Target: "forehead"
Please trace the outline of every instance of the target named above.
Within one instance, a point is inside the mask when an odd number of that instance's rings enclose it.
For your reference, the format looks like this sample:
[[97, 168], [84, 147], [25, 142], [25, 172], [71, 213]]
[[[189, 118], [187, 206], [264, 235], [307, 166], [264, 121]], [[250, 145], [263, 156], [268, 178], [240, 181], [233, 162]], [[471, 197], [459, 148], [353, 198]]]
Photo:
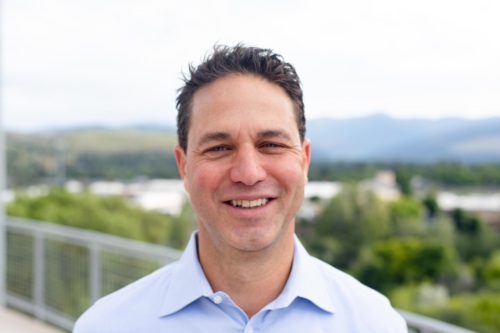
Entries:
[[231, 74], [224, 77], [220, 78], [196, 91], [193, 97], [193, 109], [215, 102], [221, 103], [226, 102], [249, 102], [244, 99], [252, 99], [254, 103], [267, 99], [268, 101], [279, 102], [292, 105], [292, 101], [283, 88], [276, 84], [262, 77], [250, 74]]
[[234, 74], [219, 79], [208, 85], [203, 87], [196, 92], [193, 97], [191, 112], [191, 118], [190, 135], [196, 132], [216, 127], [261, 126], [267, 122], [273, 126], [287, 127], [298, 132], [292, 100], [282, 87], [263, 78], [252, 75]]
[[285, 109], [293, 111], [293, 105], [292, 101], [284, 89], [278, 85], [258, 76], [246, 74], [232, 74], [219, 79], [201, 88], [194, 94], [192, 102], [192, 116], [202, 116], [208, 113], [224, 112], [228, 115], [233, 112], [253, 110], [255, 112], [265, 109], [268, 112]]

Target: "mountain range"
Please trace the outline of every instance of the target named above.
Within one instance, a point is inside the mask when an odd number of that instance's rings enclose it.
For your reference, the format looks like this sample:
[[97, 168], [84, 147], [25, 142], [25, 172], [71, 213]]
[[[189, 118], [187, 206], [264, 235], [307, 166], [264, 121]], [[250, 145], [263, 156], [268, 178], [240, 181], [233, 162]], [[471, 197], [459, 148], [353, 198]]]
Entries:
[[307, 126], [307, 137], [311, 139], [313, 159], [318, 160], [342, 161], [377, 162], [396, 162], [429, 163], [440, 161], [452, 161], [468, 163], [492, 163], [500, 162], [500, 117], [496, 117], [477, 120], [470, 120], [458, 118], [447, 118], [439, 120], [415, 119], [394, 119], [382, 113], [366, 117], [339, 119], [326, 118], [309, 120]]
[[[307, 136], [312, 142], [312, 161], [379, 162], [431, 163], [441, 161], [472, 163], [500, 163], [500, 117], [472, 120], [457, 118], [447, 118], [439, 120], [417, 119], [398, 119], [382, 114], [376, 114], [371, 116], [354, 118], [338, 119], [331, 118], [311, 119], [307, 121]], [[103, 126], [64, 128], [14, 136], [10, 133], [8, 142], [14, 143], [19, 140], [36, 146], [42, 143], [41, 137], [64, 137], [69, 150], [74, 149], [90, 152], [145, 151], [154, 151], [163, 150], [170, 153], [176, 141], [175, 127], [155, 124], [137, 124], [123, 128], [111, 128]]]

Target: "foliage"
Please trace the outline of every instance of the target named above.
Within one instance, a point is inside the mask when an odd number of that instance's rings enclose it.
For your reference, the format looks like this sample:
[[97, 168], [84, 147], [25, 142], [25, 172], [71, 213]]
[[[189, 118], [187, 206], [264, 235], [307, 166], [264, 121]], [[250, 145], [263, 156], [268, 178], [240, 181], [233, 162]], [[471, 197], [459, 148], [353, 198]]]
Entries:
[[372, 178], [380, 168], [376, 164], [366, 163], [335, 163], [315, 161], [313, 160], [308, 173], [309, 179], [314, 180], [340, 181], [347, 182], [356, 182], [365, 179]]
[[461, 257], [464, 261], [471, 261], [477, 258], [485, 258], [491, 254], [498, 244], [498, 236], [490, 229], [492, 228], [476, 216], [467, 213], [460, 209], [456, 209], [452, 212], [451, 216], [457, 231], [456, 236], [457, 249]]
[[130, 205], [125, 199], [118, 197], [100, 197], [87, 192], [76, 194], [55, 188], [50, 190], [46, 195], [32, 196], [20, 193], [15, 201], [7, 205], [6, 210], [9, 215], [57, 223], [69, 226], [102, 232], [142, 241], [182, 248], [186, 245], [190, 233], [194, 228], [194, 220], [188, 221], [189, 214], [186, 210], [179, 219], [155, 212], [149, 212]]
[[55, 159], [54, 152], [49, 139], [43, 136], [35, 136], [28, 141], [24, 136], [12, 134], [7, 136], [6, 152], [7, 174], [8, 174], [7, 181], [9, 185], [17, 186], [40, 182], [50, 176], [54, 175], [55, 165], [54, 167]]
[[66, 168], [67, 177], [79, 179], [127, 179], [135, 177], [139, 175], [154, 178], [177, 178], [179, 177], [174, 156], [164, 151], [139, 151], [135, 152], [123, 152], [106, 154], [82, 153], [75, 157], [73, 161], [68, 161]]
[[395, 169], [396, 171], [396, 181], [400, 189], [402, 194], [408, 196], [412, 194], [411, 180], [413, 175], [409, 169], [400, 167]]
[[495, 333], [499, 331], [500, 325], [500, 318], [497, 313], [500, 313], [500, 293], [483, 291], [476, 294], [465, 294], [449, 297], [448, 296], [442, 286], [436, 285], [423, 284], [421, 285], [414, 285], [404, 286], [394, 290], [391, 294], [391, 300], [393, 305], [398, 308], [413, 312], [417, 312], [427, 316], [438, 318], [446, 322], [483, 333]]
[[493, 290], [500, 291], [500, 249], [493, 252], [490, 258], [486, 263], [481, 271], [481, 277], [484, 282], [489, 289]]
[[353, 186], [348, 186], [327, 204], [314, 221], [298, 224], [297, 232], [309, 250], [315, 255], [335, 266], [352, 274], [362, 282], [388, 295], [395, 306], [483, 332], [500, 332], [500, 324], [493, 313], [498, 312], [500, 285], [500, 236], [478, 217], [461, 211], [455, 211], [450, 216], [436, 209], [435, 198], [431, 195], [422, 201], [410, 196], [403, 196], [397, 200], [389, 202], [380, 201], [371, 194]]
[[345, 189], [337, 196], [333, 198], [329, 204], [318, 218], [316, 222], [315, 234], [312, 240], [311, 248], [318, 256], [340, 268], [347, 268], [351, 266], [359, 255], [364, 246], [369, 246], [376, 240], [382, 237], [386, 234], [389, 223], [389, 212], [386, 206], [371, 192], [359, 190], [357, 187], [352, 186]]
[[401, 222], [408, 219], [422, 219], [423, 208], [420, 202], [416, 199], [412, 197], [405, 196], [400, 199], [388, 203], [390, 209], [391, 215], [391, 220], [395, 222]]
[[439, 211], [439, 207], [437, 199], [435, 194], [433, 193], [429, 193], [423, 198], [422, 202], [426, 209], [428, 216], [429, 220], [434, 218], [438, 215]]
[[392, 201], [387, 204], [389, 209], [390, 219], [390, 227], [389, 231], [391, 235], [395, 235], [400, 236], [420, 234], [423, 232], [423, 226], [421, 222], [423, 215], [423, 207], [419, 201], [412, 197], [405, 196], [398, 200]]
[[455, 162], [440, 162], [432, 164], [388, 163], [362, 162], [349, 162], [337, 163], [317, 161], [313, 161], [309, 173], [310, 180], [323, 180], [348, 182], [357, 181], [373, 177], [378, 170], [384, 170], [389, 169], [395, 171], [397, 183], [404, 194], [411, 194], [410, 181], [413, 176], [419, 176], [429, 182], [439, 186], [451, 187], [456, 186], [472, 186], [488, 188], [500, 188], [500, 166], [497, 164], [466, 164]]
[[398, 174], [413, 175], [418, 175], [441, 186], [465, 186], [498, 187], [500, 186], [500, 167], [496, 164], [477, 164], [479, 165], [447, 162], [440, 162], [433, 164], [403, 164], [401, 163], [392, 165], [393, 170]]
[[379, 242], [374, 245], [373, 249], [358, 262], [358, 266], [354, 271], [359, 278], [368, 285], [378, 290], [385, 291], [393, 289], [399, 285], [408, 284], [418, 284], [429, 281], [437, 281], [454, 272], [454, 266], [456, 263], [454, 249], [444, 244], [432, 241], [431, 242], [415, 238], [394, 238]]

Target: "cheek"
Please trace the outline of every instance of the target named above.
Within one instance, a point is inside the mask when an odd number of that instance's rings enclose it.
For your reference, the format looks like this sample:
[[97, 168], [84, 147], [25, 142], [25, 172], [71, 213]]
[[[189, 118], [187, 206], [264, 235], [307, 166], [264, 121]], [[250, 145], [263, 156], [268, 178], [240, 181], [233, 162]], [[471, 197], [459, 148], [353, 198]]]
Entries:
[[274, 174], [275, 177], [284, 189], [290, 196], [290, 200], [295, 201], [302, 201], [304, 194], [304, 188], [307, 181], [307, 176], [304, 169], [300, 164], [296, 163], [289, 163], [284, 165], [280, 165], [280, 168], [275, 168], [276, 172]]
[[191, 171], [189, 183], [190, 191], [191, 189], [190, 195], [196, 197], [200, 198], [207, 197], [211, 196], [213, 192], [215, 192], [220, 184], [220, 168], [219, 170], [209, 167], [205, 167], [204, 168], [200, 168]]
[[272, 168], [275, 177], [279, 179], [281, 183], [287, 184], [290, 186], [297, 186], [303, 182], [305, 171], [301, 164], [297, 161], [284, 160], [279, 163], [279, 165], [273, 165]]

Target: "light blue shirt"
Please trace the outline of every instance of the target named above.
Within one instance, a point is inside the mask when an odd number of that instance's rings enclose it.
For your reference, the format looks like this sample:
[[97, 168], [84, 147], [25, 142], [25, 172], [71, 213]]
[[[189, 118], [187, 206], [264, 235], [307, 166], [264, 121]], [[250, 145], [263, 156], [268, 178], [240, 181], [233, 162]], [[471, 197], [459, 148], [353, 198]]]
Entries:
[[196, 234], [193, 234], [185, 251], [179, 261], [168, 265], [137, 281], [99, 300], [78, 319], [73, 333], [200, 333], [278, 333], [282, 332], [319, 333], [325, 332], [360, 333], [400, 333], [407, 332], [406, 322], [391, 306], [388, 300], [377, 292], [363, 285], [350, 276], [309, 255], [296, 237], [292, 270], [285, 287], [280, 296], [250, 318], [232, 301], [229, 295], [221, 291], [214, 292], [205, 276], [197, 257]]

